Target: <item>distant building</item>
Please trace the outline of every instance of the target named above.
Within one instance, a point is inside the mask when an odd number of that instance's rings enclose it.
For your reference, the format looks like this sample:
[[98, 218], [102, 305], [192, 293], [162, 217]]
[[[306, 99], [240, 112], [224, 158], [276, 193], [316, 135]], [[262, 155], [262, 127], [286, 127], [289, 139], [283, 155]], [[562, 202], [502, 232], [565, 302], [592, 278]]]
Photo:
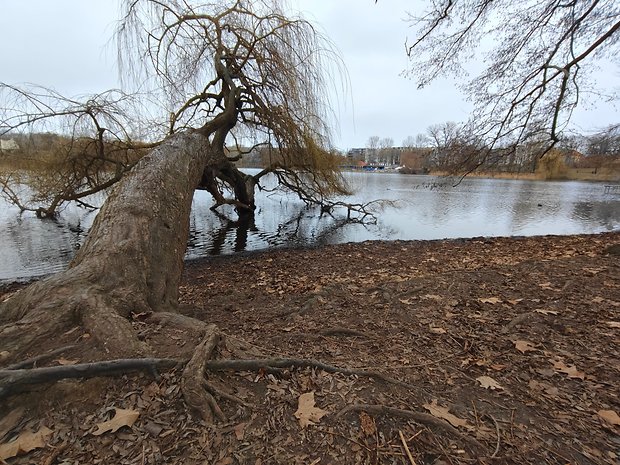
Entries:
[[19, 150], [19, 146], [15, 140], [11, 139], [0, 139], [0, 152], [7, 152], [12, 151]]

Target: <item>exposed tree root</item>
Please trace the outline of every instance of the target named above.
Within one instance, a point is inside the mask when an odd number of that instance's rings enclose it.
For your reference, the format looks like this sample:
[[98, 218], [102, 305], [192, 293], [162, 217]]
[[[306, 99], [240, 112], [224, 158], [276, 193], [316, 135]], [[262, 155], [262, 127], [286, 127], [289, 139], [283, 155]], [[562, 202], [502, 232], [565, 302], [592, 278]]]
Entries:
[[8, 366], [2, 369], [5, 370], [13, 370], [24, 369], [34, 367], [38, 363], [48, 360], [58, 355], [75, 347], [74, 345], [69, 345], [56, 349], [44, 354], [39, 355], [23, 361]]
[[227, 393], [222, 390], [206, 380], [204, 380], [203, 385], [205, 389], [215, 396], [221, 397], [229, 401], [243, 406], [250, 409], [254, 407], [254, 406], [233, 395]]
[[169, 369], [185, 362], [173, 359], [161, 359], [143, 358], [141, 359], [123, 359], [63, 366], [28, 369], [0, 370], [0, 399], [7, 396], [22, 386], [57, 381], [63, 379], [87, 378], [98, 376], [113, 376], [138, 371], [145, 371], [156, 376], [159, 369]]
[[146, 322], [152, 324], [158, 324], [165, 327], [183, 330], [191, 334], [196, 334], [202, 337], [208, 332], [210, 325], [201, 320], [178, 313], [164, 312], [153, 312], [146, 318]]
[[335, 418], [338, 419], [351, 412], [357, 412], [362, 411], [377, 415], [388, 415], [413, 420], [419, 423], [443, 429], [463, 440], [473, 447], [482, 449], [485, 447], [476, 440], [462, 433], [446, 421], [435, 417], [429, 414], [396, 408], [382, 405], [358, 404], [354, 404], [346, 407], [336, 414]]
[[304, 368], [316, 368], [331, 373], [340, 373], [346, 375], [351, 375], [374, 378], [390, 384], [401, 386], [413, 390], [420, 390], [411, 384], [390, 377], [378, 372], [334, 366], [316, 360], [287, 358], [285, 359], [275, 358], [273, 359], [226, 360], [212, 360], [207, 362], [206, 366], [208, 370], [236, 370], [257, 371], [263, 369]]
[[198, 413], [205, 422], [212, 423], [214, 416], [222, 421], [226, 420], [224, 415], [211, 393], [207, 391], [205, 383], [206, 365], [212, 353], [220, 340], [220, 336], [215, 325], [211, 325], [208, 330], [204, 339], [196, 348], [192, 357], [185, 367], [182, 374], [181, 386], [184, 398], [189, 407]]
[[[183, 375], [183, 392], [189, 405], [201, 412], [204, 404], [200, 397], [205, 387], [225, 398], [230, 398], [209, 384], [205, 386], [204, 375], [207, 370], [216, 371], [230, 370], [247, 371], [272, 370], [278, 372], [282, 369], [291, 368], [316, 368], [327, 372], [373, 378], [388, 383], [412, 389], [419, 389], [408, 383], [390, 377], [378, 372], [334, 366], [316, 360], [287, 358], [257, 359], [208, 360], [221, 337], [213, 324], [206, 337], [197, 347], [192, 358], [189, 362], [182, 360], [149, 358], [113, 360], [64, 366], [14, 370], [8, 369], [0, 370], [0, 398], [7, 396], [14, 387], [31, 384], [50, 382], [68, 378], [85, 378], [97, 376], [111, 376], [136, 371], [146, 371], [156, 375], [158, 369], [165, 369], [185, 364]], [[239, 399], [229, 399], [240, 404]]]

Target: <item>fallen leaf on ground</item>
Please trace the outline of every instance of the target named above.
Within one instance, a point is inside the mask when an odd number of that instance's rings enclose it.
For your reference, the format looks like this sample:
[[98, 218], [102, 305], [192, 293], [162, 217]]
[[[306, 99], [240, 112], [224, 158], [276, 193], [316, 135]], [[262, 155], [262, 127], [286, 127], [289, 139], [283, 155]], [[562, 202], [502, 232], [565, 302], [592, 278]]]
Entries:
[[506, 301], [512, 305], [516, 305], [525, 299], [520, 298], [518, 299], [510, 300]]
[[478, 381], [483, 388], [488, 389], [494, 390], [498, 389], [499, 390], [503, 389], [503, 388], [497, 381], [490, 377], [486, 376], [481, 376], [475, 379]]
[[240, 441], [244, 439], [245, 432], [245, 428], [247, 425], [247, 423], [240, 423], [234, 427], [234, 431], [236, 438], [236, 439]]
[[434, 398], [430, 404], [423, 404], [423, 407], [427, 409], [433, 417], [439, 418], [445, 420], [455, 427], [463, 427], [470, 428], [466, 420], [461, 419], [450, 413], [448, 408], [446, 407], [439, 406]]
[[600, 410], [596, 413], [603, 419], [608, 423], [612, 425], [620, 425], [620, 417], [615, 411], [611, 410]]
[[535, 346], [533, 346], [530, 342], [521, 340], [516, 340], [518, 341], [514, 341], [515, 348], [522, 353], [525, 353], [531, 351], [535, 351], [537, 350]]
[[482, 303], [497, 304], [502, 302], [502, 300], [496, 297], [491, 297], [487, 298], [479, 298], [478, 300]]
[[316, 407], [315, 408], [314, 392], [309, 392], [300, 395], [298, 401], [298, 408], [294, 415], [299, 421], [301, 427], [304, 428], [309, 425], [313, 425], [329, 412]]
[[440, 301], [444, 299], [440, 296], [435, 294], [426, 294], [421, 296], [422, 299], [433, 300]]
[[558, 372], [563, 373], [569, 376], [569, 378], [572, 378], [584, 380], [585, 378], [585, 373], [578, 371], [575, 365], [571, 366], [566, 366], [563, 361], [558, 361], [553, 363], [554, 369]]
[[445, 334], [447, 331], [444, 329], [440, 327], [430, 327], [430, 331], [433, 333], [438, 334]]
[[70, 360], [60, 357], [62, 358], [57, 359], [56, 361], [59, 365], [66, 366], [74, 365], [78, 363], [78, 360]]
[[17, 426], [21, 420], [25, 411], [24, 407], [17, 407], [4, 416], [4, 418], [0, 419], [0, 441], [3, 437]]
[[0, 351], [0, 361], [1, 361], [9, 357], [10, 355], [11, 354], [7, 351]]
[[612, 321], [606, 321], [607, 325], [612, 328], [620, 329], [620, 322]]
[[28, 431], [20, 434], [17, 439], [9, 443], [0, 445], [0, 460], [4, 461], [9, 458], [15, 457], [20, 454], [27, 453], [31, 451], [45, 446], [47, 438], [52, 434], [52, 430], [44, 426], [36, 432], [34, 433]]
[[115, 408], [115, 416], [110, 420], [97, 424], [97, 430], [91, 433], [96, 436], [109, 432], [115, 432], [122, 427], [125, 426], [132, 427], [140, 414], [137, 410]]
[[361, 411], [359, 415], [360, 419], [360, 427], [362, 431], [365, 436], [373, 436], [376, 432], [376, 425], [374, 419], [364, 411]]
[[558, 311], [542, 309], [535, 309], [537, 310], [533, 310], [537, 313], [545, 315], [558, 315]]

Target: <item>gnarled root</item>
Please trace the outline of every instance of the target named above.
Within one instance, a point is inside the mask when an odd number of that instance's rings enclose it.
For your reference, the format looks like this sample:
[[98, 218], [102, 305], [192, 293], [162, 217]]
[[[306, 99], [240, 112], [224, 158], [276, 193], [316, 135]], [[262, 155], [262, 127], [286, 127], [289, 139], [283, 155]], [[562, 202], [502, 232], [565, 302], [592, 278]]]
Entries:
[[210, 325], [203, 340], [196, 348], [192, 357], [185, 367], [182, 374], [181, 387], [184, 398], [188, 406], [200, 415], [203, 420], [208, 423], [212, 423], [215, 417], [224, 422], [225, 417], [214, 398], [207, 390], [205, 384], [205, 376], [207, 363], [211, 356], [220, 339], [220, 335], [215, 325]]

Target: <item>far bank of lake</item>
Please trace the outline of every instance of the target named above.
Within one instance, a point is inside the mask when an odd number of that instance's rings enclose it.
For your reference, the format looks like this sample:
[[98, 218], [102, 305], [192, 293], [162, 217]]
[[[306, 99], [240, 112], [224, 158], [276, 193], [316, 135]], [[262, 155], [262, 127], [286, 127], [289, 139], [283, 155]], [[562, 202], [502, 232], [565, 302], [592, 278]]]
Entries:
[[[442, 177], [353, 172], [344, 174], [356, 193], [344, 200], [355, 203], [383, 199], [397, 203], [397, 208], [388, 207], [377, 213], [377, 225], [346, 224], [343, 212], [335, 212], [334, 217], [319, 214], [316, 209], [310, 209], [293, 196], [261, 192], [257, 193], [258, 208], [253, 224], [239, 224], [233, 210], [224, 208], [218, 216], [209, 209], [213, 202], [207, 192], [197, 192], [194, 198], [187, 258], [282, 247], [299, 247], [370, 240], [407, 240], [491, 236], [565, 235], [620, 230], [620, 195], [605, 193], [604, 184], [575, 181], [543, 181], [492, 179], [467, 177], [455, 187], [455, 180]], [[73, 206], [67, 207], [57, 220], [39, 220], [31, 214], [19, 214], [18, 209], [1, 201], [0, 213], [0, 281], [24, 279], [57, 271], [65, 267], [83, 240], [96, 214]]]

